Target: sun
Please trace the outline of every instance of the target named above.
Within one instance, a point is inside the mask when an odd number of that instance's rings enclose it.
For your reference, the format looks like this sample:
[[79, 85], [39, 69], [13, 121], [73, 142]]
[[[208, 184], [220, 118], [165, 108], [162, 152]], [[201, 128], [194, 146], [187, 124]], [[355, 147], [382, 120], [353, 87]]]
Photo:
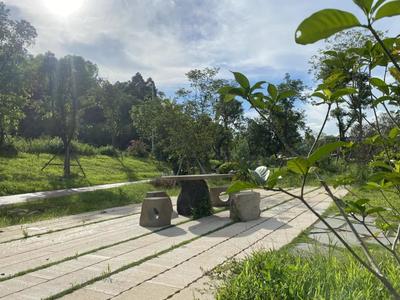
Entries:
[[66, 17], [79, 11], [83, 4], [84, 0], [42, 0], [46, 8], [53, 14]]

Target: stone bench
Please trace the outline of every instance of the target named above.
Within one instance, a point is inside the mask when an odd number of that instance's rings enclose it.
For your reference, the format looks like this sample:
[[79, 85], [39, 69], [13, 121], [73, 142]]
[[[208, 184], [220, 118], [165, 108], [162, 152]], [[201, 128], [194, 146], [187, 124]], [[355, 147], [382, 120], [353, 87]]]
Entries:
[[219, 187], [213, 187], [209, 188], [211, 205], [214, 207], [226, 207], [230, 205], [231, 199], [231, 195], [226, 195], [227, 199], [225, 200], [221, 199], [221, 194], [225, 192], [227, 192], [226, 191], [228, 187], [226, 186], [221, 186]]
[[153, 192], [148, 192], [144, 201], [143, 199], [139, 225], [145, 227], [158, 227], [167, 226], [171, 224], [171, 220], [173, 212], [173, 209], [171, 200], [167, 193], [162, 191], [155, 191]]

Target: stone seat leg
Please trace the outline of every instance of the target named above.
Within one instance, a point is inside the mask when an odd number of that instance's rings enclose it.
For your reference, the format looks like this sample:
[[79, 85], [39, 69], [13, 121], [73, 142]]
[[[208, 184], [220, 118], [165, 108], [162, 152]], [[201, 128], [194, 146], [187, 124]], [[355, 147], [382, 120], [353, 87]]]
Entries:
[[142, 206], [139, 225], [145, 227], [159, 227], [171, 225], [172, 205], [171, 201], [169, 197], [152, 197], [150, 198], [145, 198], [142, 204]]
[[228, 196], [230, 197], [226, 200], [225, 201], [221, 199], [221, 193], [227, 192], [226, 191], [228, 187], [224, 186], [220, 186], [222, 187], [214, 187], [210, 188], [210, 197], [211, 203], [213, 207], [226, 207], [230, 205], [231, 197], [231, 195]]

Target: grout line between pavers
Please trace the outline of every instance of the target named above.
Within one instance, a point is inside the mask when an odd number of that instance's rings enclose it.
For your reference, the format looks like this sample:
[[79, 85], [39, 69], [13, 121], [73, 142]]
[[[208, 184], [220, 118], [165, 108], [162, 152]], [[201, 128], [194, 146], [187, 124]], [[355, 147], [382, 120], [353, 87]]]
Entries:
[[[116, 295], [114, 295], [107, 299], [112, 299], [120, 295], [149, 281], [154, 279], [163, 274], [189, 261], [194, 258], [195, 258], [204, 253], [211, 250], [220, 245], [236, 237], [241, 234], [254, 228], [285, 212], [283, 210], [282, 212], [278, 212], [268, 218], [256, 223], [249, 227], [244, 229], [237, 233], [215, 244], [208, 248], [203, 250], [188, 258], [182, 261], [151, 277], [136, 284], [128, 289], [123, 291]], [[261, 211], [265, 212], [275, 207], [287, 203], [296, 199], [292, 198], [271, 207]], [[299, 204], [295, 204], [289, 208], [287, 208], [288, 210], [301, 205], [300, 202]], [[229, 225], [232, 225], [239, 222], [233, 222]]]
[[[169, 299], [178, 294], [182, 291], [187, 288], [194, 283], [198, 281], [209, 273], [213, 271], [218, 267], [223, 265], [223, 264], [237, 256], [256, 244], [268, 236], [287, 224], [287, 223], [280, 226], [274, 230], [266, 234], [238, 252], [224, 260], [222, 263], [218, 264], [210, 270], [205, 273], [189, 283], [182, 288], [169, 295], [162, 300], [166, 300]], [[288, 223], [292, 221], [296, 218], [305, 213], [309, 210], [306, 209], [305, 210], [297, 215], [291, 219], [290, 219]], [[320, 201], [314, 205], [312, 206], [314, 207], [324, 202], [330, 196], [327, 196], [327, 197]], [[111, 299], [115, 297], [114, 296], [110, 298], [107, 299]]]
[[[88, 281], [78, 284], [77, 285], [53, 295], [44, 299], [57, 299], [61, 297], [71, 293], [79, 289], [91, 284], [109, 277], [116, 274], [133, 267], [141, 264], [154, 258], [178, 248], [187, 244], [202, 237], [213, 233], [231, 225], [236, 222], [230, 222], [220, 227], [200, 235], [188, 240], [182, 242], [168, 248], [160, 251], [152, 255], [126, 265], [106, 274], [95, 277]], [[290, 198], [270, 207], [263, 210], [264, 211], [268, 210], [293, 200], [296, 198]], [[306, 193], [307, 194], [312, 193], [320, 188], [316, 188], [311, 190]], [[83, 267], [85, 268], [90, 267], [90, 265]], [[70, 273], [68, 273], [61, 275], [63, 276]], [[320, 194], [319, 192], [316, 196]], [[265, 198], [271, 195], [264, 197]], [[94, 264], [93, 265], [97, 264], [98, 262]]]
[[[6, 277], [0, 278], [0, 282], [6, 281], [11, 279], [25, 275], [33, 272], [48, 268], [55, 265], [78, 258], [79, 257], [90, 254], [112, 247], [125, 243], [135, 240], [160, 231], [168, 229], [172, 227], [181, 225], [188, 222], [192, 221], [192, 218], [178, 223], [174, 225], [171, 225], [146, 233], [127, 239], [114, 243], [106, 245], [84, 252], [83, 252], [78, 255], [74, 255], [46, 264], [10, 275]], [[271, 209], [277, 206], [292, 200], [295, 198], [291, 198], [273, 206], [267, 209]], [[263, 199], [280, 193], [274, 193], [265, 197], [261, 198]], [[222, 212], [228, 208], [222, 208], [224, 209], [217, 210], [216, 213]], [[307, 192], [308, 193], [314, 192], [319, 188], [315, 188]]]
[[[86, 226], [94, 224], [96, 224], [113, 220], [122, 219], [120, 218], [130, 217], [134, 215], [140, 214], [140, 211], [138, 212], [122, 216], [108, 218], [106, 219], [90, 222], [83, 224], [76, 225], [55, 230], [50, 230], [42, 233], [31, 235], [24, 237], [16, 238], [0, 242], [0, 245], [3, 244], [20, 240], [24, 240], [35, 237], [40, 237], [48, 234], [55, 233], [67, 230]], [[278, 194], [278, 192], [268, 195], [268, 197], [271, 196]], [[140, 205], [142, 203], [132, 203]], [[23, 224], [21, 226], [25, 225], [27, 224]]]

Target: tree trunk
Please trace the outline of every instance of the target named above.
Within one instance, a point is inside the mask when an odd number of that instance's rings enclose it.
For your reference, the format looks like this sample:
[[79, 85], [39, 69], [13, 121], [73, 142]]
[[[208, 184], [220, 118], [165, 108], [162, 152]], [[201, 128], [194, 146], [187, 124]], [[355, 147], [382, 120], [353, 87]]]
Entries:
[[68, 140], [63, 140], [64, 148], [64, 177], [70, 177], [71, 173], [71, 168], [70, 164], [71, 158], [71, 148], [70, 141]]
[[0, 149], [3, 145], [4, 147], [5, 141], [5, 132], [3, 128], [1, 121], [0, 123]]

